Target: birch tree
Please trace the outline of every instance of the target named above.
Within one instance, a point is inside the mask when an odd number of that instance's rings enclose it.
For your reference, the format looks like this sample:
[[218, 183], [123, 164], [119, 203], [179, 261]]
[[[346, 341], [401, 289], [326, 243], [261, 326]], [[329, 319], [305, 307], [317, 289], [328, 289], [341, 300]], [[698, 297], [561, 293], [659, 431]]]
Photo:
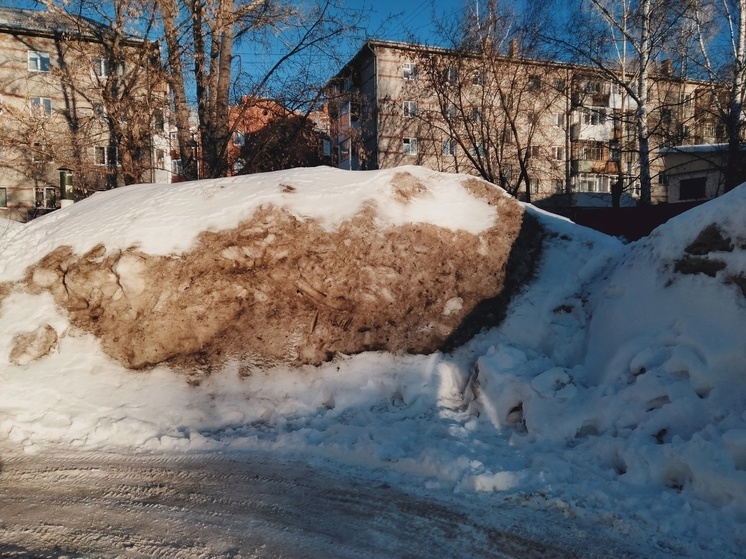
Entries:
[[[441, 166], [447, 171], [476, 171], [481, 177], [502, 187], [512, 195], [531, 201], [533, 185], [538, 184], [538, 174], [545, 176], [553, 170], [542, 168], [540, 174], [534, 162], [539, 159], [550, 161], [546, 138], [541, 137], [547, 128], [540, 123], [556, 110], [564, 113], [566, 76], [563, 70], [547, 75], [547, 66], [533, 66], [526, 56], [535, 53], [535, 31], [541, 25], [536, 13], [527, 14], [516, 11], [512, 5], [494, 0], [482, 4], [480, 13], [467, 9], [462, 21], [452, 24], [447, 21], [439, 21], [440, 36], [448, 46], [447, 52], [422, 48], [416, 63], [421, 79], [420, 96], [424, 101], [416, 117], [425, 124], [424, 128], [445, 138]], [[554, 169], [556, 177], [565, 179], [565, 169]], [[434, 153], [440, 153], [439, 142], [434, 138]]]
[[727, 152], [724, 173], [724, 188], [726, 192], [733, 189], [746, 179], [746, 165], [743, 160], [742, 141], [744, 106], [746, 99], [746, 0], [690, 0], [687, 15], [694, 33], [694, 40], [698, 48], [696, 55], [690, 56], [690, 62], [694, 69], [704, 76], [707, 80], [718, 119], [723, 125], [727, 142]]
[[[595, 68], [600, 76], [619, 87], [634, 108], [633, 124], [636, 131], [636, 149], [639, 168], [640, 204], [650, 204], [652, 187], [651, 174], [651, 134], [649, 122], [650, 108], [649, 92], [651, 76], [657, 60], [663, 56], [668, 45], [668, 39], [681, 21], [686, 10], [686, 3], [675, 0], [580, 0], [576, 17], [572, 19], [572, 29], [562, 37], [549, 39], [562, 45], [568, 53]], [[584, 29], [581, 36], [578, 29]]]

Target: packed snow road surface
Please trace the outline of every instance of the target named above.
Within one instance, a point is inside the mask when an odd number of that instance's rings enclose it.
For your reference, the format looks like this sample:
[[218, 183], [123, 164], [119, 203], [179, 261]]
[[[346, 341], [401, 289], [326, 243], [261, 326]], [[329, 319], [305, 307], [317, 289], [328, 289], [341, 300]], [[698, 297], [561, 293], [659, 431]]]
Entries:
[[347, 472], [259, 455], [147, 456], [131, 457], [98, 453], [79, 453], [11, 457], [2, 463], [0, 499], [0, 557], [7, 558], [210, 558], [318, 558], [467, 557], [504, 558], [635, 557], [639, 554], [557, 514], [502, 506], [485, 506], [489, 496], [445, 493], [419, 494], [402, 487], [368, 478], [361, 472]]

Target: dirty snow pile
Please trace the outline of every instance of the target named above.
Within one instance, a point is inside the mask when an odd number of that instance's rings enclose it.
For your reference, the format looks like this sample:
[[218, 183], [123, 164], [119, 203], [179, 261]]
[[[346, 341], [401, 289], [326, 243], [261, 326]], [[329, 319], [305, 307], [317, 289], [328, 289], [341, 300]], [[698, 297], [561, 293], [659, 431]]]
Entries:
[[[168, 256], [188, 249], [201, 231], [233, 228], [263, 204], [291, 204], [279, 194], [238, 204], [230, 186], [240, 185], [260, 194], [264, 183], [314, 186], [292, 200], [292, 210], [333, 228], [339, 219], [353, 215], [379, 190], [387, 171], [361, 173], [316, 169], [169, 186], [135, 186], [102, 194], [13, 230], [0, 246], [0, 349], [0, 452], [37, 452], [51, 447], [111, 449], [117, 452], [173, 451], [184, 452], [271, 450], [342, 467], [364, 468], [373, 479], [404, 480], [427, 491], [451, 492], [455, 497], [490, 491], [497, 507], [506, 504], [555, 510], [597, 522], [642, 546], [641, 556], [737, 558], [746, 541], [746, 186], [678, 217], [639, 242], [629, 245], [529, 207], [544, 229], [543, 251], [534, 279], [514, 298], [502, 326], [483, 332], [452, 354], [409, 355], [375, 352], [344, 356], [316, 367], [260, 366], [233, 359], [208, 375], [185, 375], [163, 364], [134, 373], [106, 355], [94, 335], [71, 328], [69, 318], [48, 292], [34, 294], [1, 287], [19, 280], [40, 255], [67, 244], [80, 254], [99, 244]], [[492, 208], [469, 199], [449, 176], [409, 167], [440, 199], [412, 206], [405, 212], [378, 217], [395, 223], [424, 222], [455, 230], [479, 231], [499, 217]], [[48, 355], [10, 365], [11, 339], [49, 324], [56, 339]], [[345, 196], [330, 186], [345, 184]]]

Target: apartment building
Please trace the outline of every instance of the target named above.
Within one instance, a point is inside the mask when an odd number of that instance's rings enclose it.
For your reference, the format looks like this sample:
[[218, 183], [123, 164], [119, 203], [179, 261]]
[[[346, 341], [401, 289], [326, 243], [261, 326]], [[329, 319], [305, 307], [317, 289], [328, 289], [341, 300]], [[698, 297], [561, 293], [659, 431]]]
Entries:
[[59, 207], [62, 200], [80, 199], [94, 192], [133, 182], [170, 182], [171, 166], [166, 120], [167, 89], [158, 73], [160, 62], [156, 45], [133, 37], [114, 37], [114, 31], [87, 19], [34, 10], [0, 8], [0, 199], [0, 216], [19, 221], [26, 221]]
[[[518, 43], [512, 42], [507, 54], [476, 54], [395, 42], [368, 41], [328, 85], [333, 153], [336, 166], [346, 169], [378, 169], [414, 163], [441, 171], [477, 174], [503, 187], [518, 197], [547, 205], [609, 205], [613, 194], [629, 201], [640, 195], [635, 105], [626, 91], [591, 67], [521, 57]], [[674, 78], [668, 61], [658, 67], [649, 86], [653, 203], [669, 201], [660, 148], [664, 146], [716, 142], [720, 133], [713, 115], [710, 91], [704, 83]]]

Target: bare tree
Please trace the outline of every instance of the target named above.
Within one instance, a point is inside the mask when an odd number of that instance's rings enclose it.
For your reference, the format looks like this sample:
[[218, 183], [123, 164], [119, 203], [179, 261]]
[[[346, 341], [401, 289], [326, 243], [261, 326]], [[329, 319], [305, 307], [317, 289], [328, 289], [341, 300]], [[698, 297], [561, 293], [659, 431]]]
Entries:
[[[156, 0], [162, 15], [171, 85], [174, 93], [175, 117], [182, 160], [187, 161], [190, 155], [188, 114], [186, 88], [188, 83], [195, 83], [199, 132], [203, 153], [204, 176], [223, 176], [229, 172], [228, 147], [235, 128], [231, 124], [229, 114], [233, 91], [241, 73], [234, 57], [234, 46], [238, 43], [249, 43], [258, 51], [266, 50], [273, 63], [243, 82], [251, 85], [233, 95], [233, 101], [245, 96], [259, 99], [270, 95], [272, 82], [291, 61], [304, 55], [326, 49], [355, 27], [365, 13], [347, 11], [334, 0], [324, 0], [307, 8], [292, 2], [270, 2], [266, 0], [252, 0], [245, 2], [233, 0]], [[188, 56], [194, 61], [190, 72], [185, 60]]]
[[[82, 120], [90, 117], [90, 111], [81, 111], [81, 107], [92, 108], [95, 117], [106, 129], [104, 153], [94, 155], [108, 168], [106, 175], [109, 186], [152, 181], [154, 137], [163, 131], [167, 98], [158, 44], [146, 39], [156, 22], [156, 13], [151, 2], [147, 0], [127, 0], [58, 2], [54, 0], [43, 0], [48, 10], [66, 19], [69, 27], [75, 32], [63, 35], [58, 43], [58, 56], [60, 63], [58, 73], [66, 100], [64, 115], [71, 130], [78, 130]], [[75, 147], [82, 154], [88, 146], [81, 144]]]
[[[421, 128], [429, 133], [433, 144], [429, 151], [441, 155], [441, 168], [458, 171], [474, 170], [485, 179], [501, 186], [512, 195], [520, 195], [529, 202], [539, 174], [553, 176], [564, 182], [566, 173], [563, 163], [556, 163], [554, 170], [541, 166], [537, 162], [564, 161], [565, 138], [562, 132], [546, 135], [552, 128], [543, 124], [554, 114], [562, 114], [564, 128], [566, 72], [560, 65], [534, 65], [526, 55], [536, 51], [535, 32], [539, 25], [535, 12], [530, 17], [497, 0], [491, 0], [483, 4], [480, 13], [467, 8], [461, 22], [439, 21], [440, 34], [448, 49], [421, 48], [417, 60], [419, 91], [422, 107], [417, 107], [416, 120], [425, 124]], [[562, 152], [561, 157], [554, 157], [549, 151], [558, 149]], [[404, 106], [404, 113], [411, 113], [413, 109]], [[442, 151], [437, 138], [443, 138]]]
[[746, 0], [689, 0], [687, 16], [693, 40], [698, 48], [687, 59], [693, 70], [702, 75], [708, 82], [708, 95], [715, 110], [715, 115], [724, 128], [727, 145], [727, 153], [723, 170], [725, 191], [730, 191], [746, 179], [746, 167], [742, 151], [742, 140], [744, 109], [746, 98]]
[[[636, 133], [636, 152], [639, 166], [640, 204], [650, 204], [652, 187], [651, 172], [651, 133], [649, 122], [651, 106], [649, 96], [649, 90], [656, 61], [663, 56], [668, 44], [667, 40], [681, 21], [686, 10], [686, 3], [675, 0], [580, 0], [572, 21], [572, 28], [562, 37], [547, 37], [550, 41], [561, 44], [569, 54], [594, 67], [600, 76], [619, 87], [623, 92], [626, 106], [630, 103], [634, 110], [634, 126]], [[576, 33], [581, 27], [585, 33]]]

